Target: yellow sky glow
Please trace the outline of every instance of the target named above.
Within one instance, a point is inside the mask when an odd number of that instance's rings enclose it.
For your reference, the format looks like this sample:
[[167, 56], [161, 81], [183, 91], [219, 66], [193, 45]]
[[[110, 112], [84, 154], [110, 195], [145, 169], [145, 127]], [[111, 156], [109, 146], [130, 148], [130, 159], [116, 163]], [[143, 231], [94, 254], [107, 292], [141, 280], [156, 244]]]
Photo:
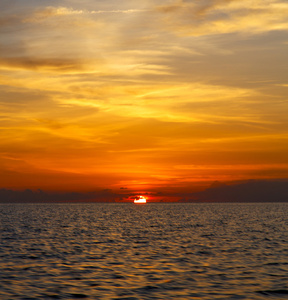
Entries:
[[162, 191], [175, 187], [186, 191], [206, 187], [215, 181], [240, 181], [252, 179], [288, 179], [288, 101], [287, 97], [288, 47], [288, 4], [282, 0], [268, 0], [160, 1], [113, 1], [58, 1], [57, 5], [47, 0], [39, 2], [17, 0], [17, 5], [4, 1], [0, 6], [1, 43], [0, 60], [0, 179], [2, 188], [91, 191], [95, 189], [127, 189], [133, 191]]

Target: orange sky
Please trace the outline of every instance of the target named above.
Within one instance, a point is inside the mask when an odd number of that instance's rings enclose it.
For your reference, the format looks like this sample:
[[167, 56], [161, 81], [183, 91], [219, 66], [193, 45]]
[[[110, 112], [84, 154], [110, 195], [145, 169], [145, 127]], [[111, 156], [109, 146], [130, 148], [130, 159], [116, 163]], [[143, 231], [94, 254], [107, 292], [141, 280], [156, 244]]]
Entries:
[[288, 177], [288, 2], [279, 0], [135, 1], [57, 0], [0, 1], [0, 33], [1, 37], [0, 58], [0, 188], [90, 191], [103, 188], [118, 190], [122, 187], [132, 191], [196, 190], [208, 186], [215, 181], [233, 181], [253, 179], [279, 179]]

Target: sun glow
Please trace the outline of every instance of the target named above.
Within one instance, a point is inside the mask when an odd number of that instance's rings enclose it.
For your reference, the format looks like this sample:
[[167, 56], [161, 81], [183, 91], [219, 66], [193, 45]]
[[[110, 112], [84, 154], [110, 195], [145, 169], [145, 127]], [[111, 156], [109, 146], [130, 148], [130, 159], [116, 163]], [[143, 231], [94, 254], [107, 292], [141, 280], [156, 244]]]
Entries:
[[146, 202], [146, 198], [142, 196], [138, 196], [134, 199], [134, 203], [141, 204], [147, 203]]

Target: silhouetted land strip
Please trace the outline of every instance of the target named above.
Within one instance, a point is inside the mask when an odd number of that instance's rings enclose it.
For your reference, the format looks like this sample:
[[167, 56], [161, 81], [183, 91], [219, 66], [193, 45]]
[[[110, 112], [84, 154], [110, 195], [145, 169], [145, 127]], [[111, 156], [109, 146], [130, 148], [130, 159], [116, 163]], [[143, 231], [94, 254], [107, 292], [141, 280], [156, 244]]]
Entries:
[[[165, 194], [166, 198], [178, 196], [180, 202], [252, 202], [288, 202], [288, 180], [269, 181], [263, 181], [257, 180], [234, 184], [226, 185], [225, 183], [221, 184], [214, 184], [209, 188], [203, 191], [193, 193]], [[23, 191], [17, 191], [6, 189], [0, 189], [0, 203], [27, 203], [80, 202], [125, 202], [134, 193], [126, 194], [116, 193], [109, 189], [91, 192], [45, 192], [41, 190], [37, 190], [33, 191], [28, 189]]]
[[195, 200], [202, 202], [288, 202], [288, 181], [284, 180], [282, 181], [251, 181], [243, 183], [232, 185], [222, 185], [214, 187], [209, 188], [204, 191], [198, 192], [192, 194], [192, 199], [187, 201], [189, 202]]

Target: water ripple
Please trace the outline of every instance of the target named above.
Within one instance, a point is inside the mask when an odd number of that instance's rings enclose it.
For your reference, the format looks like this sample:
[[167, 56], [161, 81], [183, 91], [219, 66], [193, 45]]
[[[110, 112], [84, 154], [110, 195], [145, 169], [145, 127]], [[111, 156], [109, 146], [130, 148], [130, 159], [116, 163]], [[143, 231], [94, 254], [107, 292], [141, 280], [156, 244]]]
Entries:
[[288, 249], [288, 205], [284, 203], [280, 204], [269, 204], [149, 204], [142, 206], [123, 204], [91, 204], [67, 205], [63, 204], [23, 205], [0, 205], [1, 246], [0, 251], [0, 300], [29, 299], [131, 299], [222, 299], [281, 299], [288, 298], [288, 265], [287, 261]]

